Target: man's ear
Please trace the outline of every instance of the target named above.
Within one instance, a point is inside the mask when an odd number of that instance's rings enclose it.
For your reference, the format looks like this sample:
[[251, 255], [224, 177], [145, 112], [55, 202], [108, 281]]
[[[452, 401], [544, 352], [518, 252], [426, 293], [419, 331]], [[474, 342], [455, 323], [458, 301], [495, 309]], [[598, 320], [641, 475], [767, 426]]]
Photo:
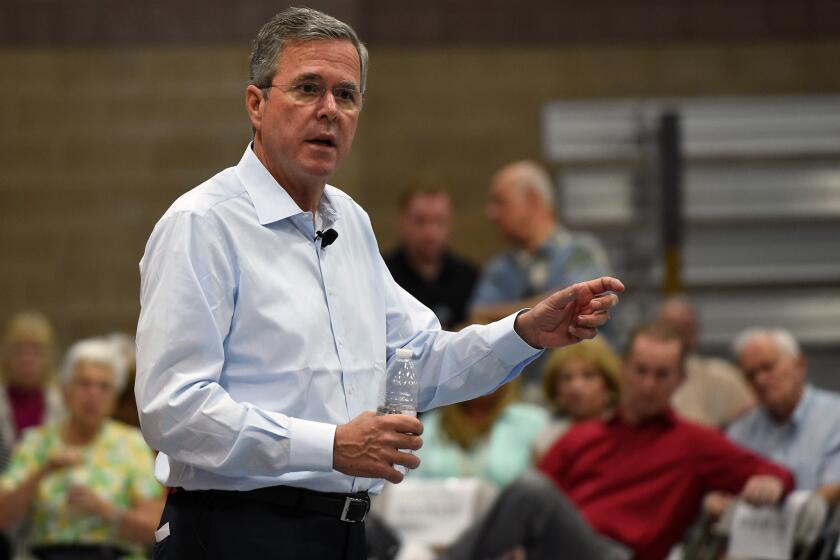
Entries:
[[259, 131], [261, 127], [262, 112], [265, 101], [266, 101], [263, 95], [263, 90], [252, 84], [246, 88], [245, 103], [248, 116], [254, 130]]
[[799, 354], [795, 359], [796, 368], [800, 378], [804, 381], [806, 376], [807, 368], [807, 358], [803, 354]]

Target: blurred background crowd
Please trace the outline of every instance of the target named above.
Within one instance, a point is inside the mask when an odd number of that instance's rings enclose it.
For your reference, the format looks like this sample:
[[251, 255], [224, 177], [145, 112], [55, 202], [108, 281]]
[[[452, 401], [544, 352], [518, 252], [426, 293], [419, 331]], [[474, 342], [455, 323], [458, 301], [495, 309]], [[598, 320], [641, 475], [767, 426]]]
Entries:
[[[422, 3], [320, 0], [308, 4], [351, 23], [372, 52], [369, 83], [353, 151], [331, 183], [348, 192], [369, 212], [388, 268], [398, 283], [433, 310], [445, 328], [490, 322], [523, 308], [558, 287], [603, 274], [619, 276], [628, 288], [610, 326], [594, 341], [544, 354], [515, 382], [485, 397], [426, 413], [422, 465], [407, 481], [479, 480], [493, 491], [468, 531], [449, 542], [411, 543], [382, 506], [370, 520], [371, 557], [498, 557], [477, 545], [505, 532], [504, 558], [556, 557], [537, 528], [572, 505], [588, 523], [563, 534], [597, 533], [579, 545], [601, 558], [664, 558], [678, 542], [685, 558], [710, 558], [721, 551], [705, 544], [756, 475], [813, 493], [816, 530], [798, 526], [799, 557], [826, 558], [837, 533], [831, 517], [840, 491], [840, 243], [840, 5], [830, 0], [659, 1], [642, 0]], [[140, 435], [132, 388], [139, 281], [137, 263], [156, 220], [177, 196], [238, 159], [251, 133], [242, 107], [249, 42], [259, 25], [286, 5], [269, 2], [87, 2], [11, 0], [0, 5], [0, 263], [0, 320], [3, 324], [0, 364], [0, 558], [17, 554], [43, 558], [141, 557], [151, 548], [166, 491], [153, 479], [153, 454]], [[620, 432], [653, 420], [680, 432], [684, 447], [658, 438], [665, 433]], [[517, 535], [495, 529], [493, 517], [523, 521]], [[530, 507], [532, 495], [569, 500]]]

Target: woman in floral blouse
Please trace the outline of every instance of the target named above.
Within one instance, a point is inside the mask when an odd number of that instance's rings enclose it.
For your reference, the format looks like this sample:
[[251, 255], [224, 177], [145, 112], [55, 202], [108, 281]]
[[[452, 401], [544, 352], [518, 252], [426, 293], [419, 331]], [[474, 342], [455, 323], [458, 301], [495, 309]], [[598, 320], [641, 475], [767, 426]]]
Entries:
[[63, 421], [27, 430], [12, 456], [9, 468], [0, 479], [0, 529], [14, 525], [28, 511], [32, 513], [31, 528], [27, 540], [32, 552], [39, 557], [72, 558], [80, 549], [116, 557], [134, 554], [143, 546], [151, 544], [162, 509], [162, 489], [153, 476], [153, 455], [137, 429], [109, 419], [124, 376], [123, 365], [112, 344], [104, 340], [92, 339], [76, 343], [68, 353], [61, 377], [67, 414]]

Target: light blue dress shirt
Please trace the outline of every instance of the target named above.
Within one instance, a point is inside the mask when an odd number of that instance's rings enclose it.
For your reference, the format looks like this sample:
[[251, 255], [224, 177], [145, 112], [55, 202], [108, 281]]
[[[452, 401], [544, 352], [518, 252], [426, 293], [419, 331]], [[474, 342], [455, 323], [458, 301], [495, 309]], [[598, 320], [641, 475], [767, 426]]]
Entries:
[[797, 489], [812, 490], [829, 483], [840, 484], [840, 395], [807, 385], [798, 405], [787, 422], [779, 423], [762, 407], [758, 407], [731, 425], [727, 431], [728, 437], [735, 442], [789, 468], [795, 475]]
[[316, 238], [312, 212], [303, 212], [248, 148], [237, 166], [225, 170], [179, 198], [156, 224], [141, 261], [141, 310], [137, 335], [138, 354], [136, 396], [144, 435], [151, 446], [161, 451], [155, 471], [163, 484], [185, 488], [245, 490], [280, 484], [334, 492], [378, 491], [382, 481], [347, 476], [331, 469], [335, 427], [377, 407], [387, 361], [399, 347], [411, 348], [418, 361], [421, 411], [488, 393], [517, 374], [538, 353], [513, 331], [514, 315], [487, 326], [472, 326], [458, 333], [442, 332], [435, 315], [395, 283], [381, 258], [368, 216], [346, 193], [328, 185], [315, 218], [323, 230], [332, 227], [340, 234], [334, 244], [322, 249]]

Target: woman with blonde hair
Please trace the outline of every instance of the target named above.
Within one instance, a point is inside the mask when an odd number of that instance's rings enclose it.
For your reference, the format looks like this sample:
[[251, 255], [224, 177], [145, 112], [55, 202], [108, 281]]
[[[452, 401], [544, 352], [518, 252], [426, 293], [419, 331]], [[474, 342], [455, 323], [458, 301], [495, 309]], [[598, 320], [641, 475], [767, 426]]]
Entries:
[[618, 401], [620, 387], [618, 379], [620, 364], [619, 358], [608, 344], [600, 337], [555, 350], [550, 353], [544, 370], [543, 389], [546, 400], [553, 410], [553, 421], [535, 437], [534, 451], [537, 457], [541, 457], [548, 449], [572, 424], [597, 418], [614, 408]]
[[51, 324], [43, 314], [36, 312], [22, 312], [12, 317], [5, 329], [0, 350], [0, 472], [3, 468], [14, 444], [20, 437], [24, 429], [60, 419], [64, 411], [60, 393], [53, 383], [54, 333]]
[[410, 475], [423, 478], [467, 477], [476, 476], [500, 487], [512, 481], [531, 466], [531, 447], [534, 436], [548, 422], [548, 415], [541, 407], [516, 401], [518, 380], [502, 386], [493, 393], [476, 399], [451, 405], [431, 412], [424, 419], [423, 447], [417, 452], [422, 464]]

